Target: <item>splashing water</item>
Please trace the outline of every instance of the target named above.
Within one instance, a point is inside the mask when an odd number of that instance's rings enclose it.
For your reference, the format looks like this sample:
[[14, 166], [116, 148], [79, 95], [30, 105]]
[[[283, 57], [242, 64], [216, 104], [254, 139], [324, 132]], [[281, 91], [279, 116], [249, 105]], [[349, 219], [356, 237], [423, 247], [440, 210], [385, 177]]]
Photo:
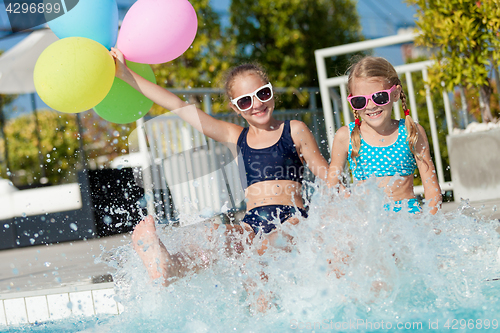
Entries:
[[[278, 227], [273, 246], [259, 257], [255, 248], [262, 242], [257, 239], [254, 246], [247, 245], [242, 236], [232, 235], [233, 244], [240, 244], [241, 249], [228, 247], [222, 226], [216, 230], [199, 224], [181, 228], [175, 227], [159, 228], [160, 238], [171, 253], [182, 252], [195, 261], [191, 264], [207, 267], [178, 280], [166, 287], [161, 286], [161, 281], [151, 283], [139, 258], [129, 245], [104, 255], [111, 266], [117, 270], [114, 276], [119, 300], [126, 306], [122, 315], [95, 320], [92, 328], [87, 321], [80, 329], [89, 332], [215, 332], [242, 331], [246, 332], [319, 331], [335, 330], [363, 332], [381, 332], [403, 328], [407, 331], [427, 331], [431, 329], [471, 328], [482, 329], [499, 327], [500, 312], [500, 273], [497, 252], [500, 246], [498, 222], [469, 217], [461, 212], [413, 215], [405, 212], [393, 213], [384, 208], [384, 196], [374, 183], [367, 182], [360, 194], [353, 193], [348, 199], [333, 197], [319, 187], [311, 201], [308, 218], [295, 225], [288, 223]], [[206, 256], [201, 254], [210, 253], [209, 265]], [[288, 242], [291, 236], [293, 245]]]

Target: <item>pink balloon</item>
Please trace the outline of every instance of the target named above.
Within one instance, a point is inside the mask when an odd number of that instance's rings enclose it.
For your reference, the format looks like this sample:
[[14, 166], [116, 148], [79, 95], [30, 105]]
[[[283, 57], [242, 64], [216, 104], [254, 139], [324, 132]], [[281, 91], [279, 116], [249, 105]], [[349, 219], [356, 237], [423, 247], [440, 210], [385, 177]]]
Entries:
[[117, 44], [117, 48], [121, 50], [127, 60], [134, 62], [149, 64], [156, 64], [168, 62], [182, 55], [190, 46], [194, 40], [197, 30], [197, 18], [195, 10], [187, 0], [139, 0], [131, 6], [124, 18], [118, 35]]

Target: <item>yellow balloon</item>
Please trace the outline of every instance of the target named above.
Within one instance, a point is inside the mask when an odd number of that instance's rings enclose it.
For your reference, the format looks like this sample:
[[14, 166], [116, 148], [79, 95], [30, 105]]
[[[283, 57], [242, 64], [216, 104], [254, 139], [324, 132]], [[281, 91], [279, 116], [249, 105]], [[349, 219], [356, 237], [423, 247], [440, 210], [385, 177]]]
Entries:
[[114, 61], [108, 50], [98, 42], [82, 37], [68, 37], [55, 42], [46, 48], [39, 57], [34, 69], [34, 81], [37, 92], [42, 100], [50, 107], [58, 111], [68, 113], [77, 113], [91, 109], [102, 101], [109, 91], [114, 81], [115, 71]]

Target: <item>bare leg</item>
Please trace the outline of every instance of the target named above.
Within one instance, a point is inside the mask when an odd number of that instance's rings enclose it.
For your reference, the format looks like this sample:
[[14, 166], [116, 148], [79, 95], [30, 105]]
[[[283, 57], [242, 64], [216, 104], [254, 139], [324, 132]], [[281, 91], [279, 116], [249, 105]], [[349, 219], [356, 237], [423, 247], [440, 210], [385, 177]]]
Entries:
[[148, 216], [138, 224], [133, 231], [132, 238], [133, 247], [143, 262], [151, 279], [157, 279], [163, 276], [165, 287], [174, 281], [174, 278], [183, 276], [188, 271], [187, 267], [183, 263], [183, 258], [179, 254], [171, 255], [160, 240], [156, 233], [156, 229], [154, 220], [152, 216]]

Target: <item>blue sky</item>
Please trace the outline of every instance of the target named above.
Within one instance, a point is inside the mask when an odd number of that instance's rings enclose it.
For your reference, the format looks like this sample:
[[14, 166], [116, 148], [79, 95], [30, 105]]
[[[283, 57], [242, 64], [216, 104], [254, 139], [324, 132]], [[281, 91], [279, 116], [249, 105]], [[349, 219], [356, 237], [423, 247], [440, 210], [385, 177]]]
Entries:
[[[414, 8], [407, 6], [404, 0], [357, 0], [357, 8], [365, 38], [369, 39], [382, 37], [396, 34], [399, 28], [411, 26], [414, 24], [414, 17], [415, 12]], [[386, 58], [395, 65], [399, 65], [403, 63], [400, 47], [398, 46], [375, 49], [375, 54]], [[26, 112], [31, 110], [30, 95], [21, 95], [10, 107], [6, 107], [6, 113], [18, 114]], [[24, 32], [11, 37], [6, 37], [9, 33], [5, 31], [0, 31], [0, 50], [7, 50], [16, 44], [26, 36]], [[228, 10], [231, 0], [211, 0], [213, 9], [220, 14], [223, 22], [228, 20]], [[0, 28], [7, 28], [9, 24], [4, 5], [2, 0], [0, 0]], [[117, 0], [120, 10], [120, 16], [123, 17], [127, 8], [131, 6], [136, 0]], [[42, 108], [46, 106], [37, 96], [37, 107]], [[17, 111], [13, 112], [12, 107], [16, 107]]]

